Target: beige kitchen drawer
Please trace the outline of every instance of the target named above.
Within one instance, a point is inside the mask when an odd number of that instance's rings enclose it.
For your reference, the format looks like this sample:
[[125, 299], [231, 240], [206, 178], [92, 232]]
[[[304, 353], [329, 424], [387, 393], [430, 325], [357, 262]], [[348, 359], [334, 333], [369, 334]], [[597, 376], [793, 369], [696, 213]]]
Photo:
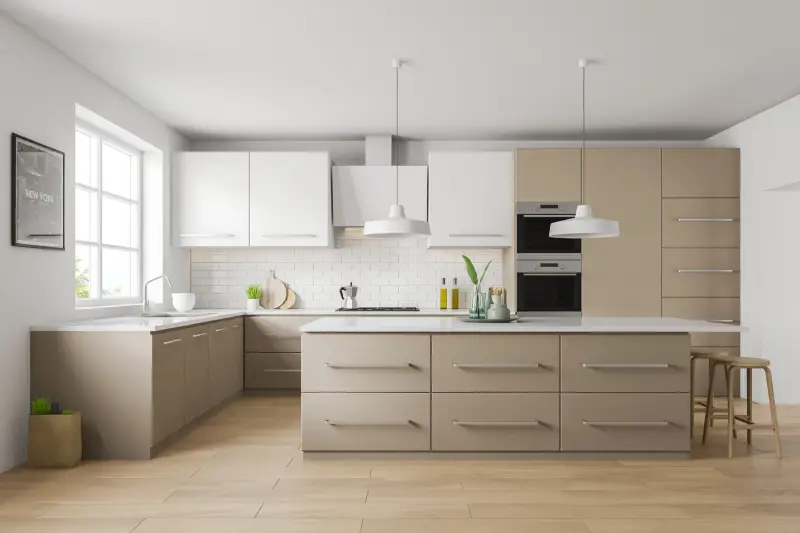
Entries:
[[245, 353], [245, 366], [244, 389], [300, 389], [301, 373], [301, 355], [297, 353]]
[[689, 427], [690, 399], [688, 393], [644, 393], [640, 394], [584, 393], [569, 393], [561, 395], [561, 450], [566, 451], [627, 451], [682, 452], [690, 450]]
[[301, 317], [285, 316], [250, 316], [245, 318], [245, 352], [285, 353], [299, 353], [301, 349], [301, 338], [300, 327], [315, 320], [320, 317], [306, 316]]
[[465, 335], [434, 335], [432, 339], [432, 391], [439, 392], [557, 392], [559, 388], [559, 335]]
[[430, 451], [430, 393], [303, 393], [301, 411], [302, 451]]
[[667, 248], [738, 248], [740, 243], [739, 199], [663, 199], [662, 204], [662, 247]]
[[555, 451], [559, 450], [559, 393], [433, 393], [432, 398], [432, 451]]
[[712, 197], [732, 197], [736, 198], [740, 196], [740, 163], [739, 150], [727, 148], [713, 149], [704, 148], [700, 149], [687, 148], [689, 149], [662, 149], [662, 197], [689, 198]]
[[303, 359], [302, 392], [430, 392], [430, 336], [411, 334], [322, 334], [315, 333], [303, 335]]
[[[708, 391], [708, 377], [709, 365], [707, 360], [700, 359], [695, 363], [694, 390], [695, 396], [706, 396]], [[727, 390], [725, 382], [725, 374], [722, 366], [719, 365], [715, 374], [714, 393], [715, 396], [727, 396]], [[724, 353], [733, 357], [740, 357], [740, 347], [693, 347], [693, 349], [712, 351], [719, 353]], [[736, 396], [739, 396], [739, 378], [734, 381], [734, 388]]]
[[689, 392], [689, 376], [690, 348], [688, 334], [658, 334], [584, 335], [562, 335], [561, 340], [561, 392]]
[[[739, 298], [662, 298], [662, 316], [669, 317], [736, 323], [740, 321], [740, 303]], [[740, 333], [691, 333], [691, 346], [740, 346]]]
[[662, 297], [738, 297], [740, 293], [740, 250], [736, 248], [671, 248], [662, 250]]

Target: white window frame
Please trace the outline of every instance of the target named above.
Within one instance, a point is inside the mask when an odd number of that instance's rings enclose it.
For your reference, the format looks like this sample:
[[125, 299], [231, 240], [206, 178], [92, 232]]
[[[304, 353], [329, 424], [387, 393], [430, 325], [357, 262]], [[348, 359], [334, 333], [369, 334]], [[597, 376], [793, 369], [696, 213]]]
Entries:
[[[97, 298], [75, 298], [75, 308], [86, 308], [142, 304], [143, 254], [143, 222], [142, 218], [143, 186], [143, 152], [137, 148], [107, 132], [83, 121], [76, 120], [74, 130], [98, 139], [97, 159], [92, 161], [92, 171], [97, 177], [96, 188], [78, 182], [76, 177], [74, 185], [76, 192], [78, 190], [96, 193], [96, 206], [98, 219], [97, 242], [79, 240], [74, 232], [75, 256], [77, 259], [77, 246], [88, 246], [97, 248], [97, 272], [92, 272], [92, 283], [97, 285]], [[102, 285], [102, 276], [103, 268], [102, 253], [103, 249], [133, 251], [138, 254], [138, 276], [134, 296], [128, 297], [103, 296]], [[136, 206], [137, 216], [138, 246], [131, 247], [103, 244], [102, 201], [105, 196], [112, 199]], [[103, 143], [136, 159], [136, 171], [133, 177], [138, 180], [137, 187], [138, 194], [136, 201], [102, 190], [102, 147]], [[73, 219], [73, 232], [77, 231]]]

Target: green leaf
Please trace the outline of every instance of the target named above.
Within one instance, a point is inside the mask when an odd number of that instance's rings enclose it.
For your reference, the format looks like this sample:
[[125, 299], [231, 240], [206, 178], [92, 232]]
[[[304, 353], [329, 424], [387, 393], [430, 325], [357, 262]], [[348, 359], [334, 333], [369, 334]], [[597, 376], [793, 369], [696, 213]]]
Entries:
[[31, 414], [36, 415], [41, 415], [50, 414], [52, 410], [52, 406], [50, 398], [43, 397], [39, 397], [31, 401]]
[[262, 294], [262, 290], [260, 286], [254, 284], [247, 287], [247, 293], [248, 299], [260, 299]]
[[486, 265], [480, 279], [479, 284], [483, 284], [482, 283], [489, 268], [492, 262], [492, 260], [490, 260]]
[[470, 279], [473, 285], [478, 285], [479, 282], [477, 277], [477, 273], [473, 264], [471, 260], [465, 255], [461, 255], [465, 263], [467, 272]]

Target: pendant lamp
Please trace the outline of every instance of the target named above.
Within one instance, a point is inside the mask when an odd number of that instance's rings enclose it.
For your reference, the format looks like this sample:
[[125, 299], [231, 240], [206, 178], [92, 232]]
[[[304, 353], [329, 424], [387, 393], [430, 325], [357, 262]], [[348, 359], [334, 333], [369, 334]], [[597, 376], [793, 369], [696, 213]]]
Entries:
[[[577, 207], [575, 217], [553, 223], [550, 227], [549, 236], [553, 238], [575, 239], [598, 238], [615, 237], [619, 236], [619, 225], [618, 221], [595, 218], [590, 205], [582, 204]], [[588, 63], [586, 59], [580, 59], [578, 65], [582, 72], [582, 135], [581, 158], [581, 196], [584, 201], [585, 189], [585, 162], [586, 140], [586, 70]]]
[[[388, 218], [365, 222], [363, 234], [365, 237], [380, 238], [401, 238], [415, 235], [430, 236], [430, 224], [426, 221], [406, 218], [404, 207], [399, 204], [399, 167], [396, 156], [396, 139], [393, 145], [393, 161], [396, 171], [396, 203], [390, 206]], [[396, 123], [395, 138], [399, 139], [399, 72], [404, 63], [400, 59], [394, 59], [393, 64], [396, 76]]]

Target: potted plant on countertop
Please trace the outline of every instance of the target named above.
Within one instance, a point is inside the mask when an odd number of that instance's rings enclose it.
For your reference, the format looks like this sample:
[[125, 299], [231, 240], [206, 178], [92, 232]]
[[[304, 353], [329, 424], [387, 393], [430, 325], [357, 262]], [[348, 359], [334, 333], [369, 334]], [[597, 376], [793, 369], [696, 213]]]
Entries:
[[258, 310], [260, 303], [260, 299], [262, 295], [262, 288], [258, 285], [254, 284], [247, 287], [247, 296], [246, 309], [249, 313]]
[[474, 293], [470, 299], [469, 310], [469, 318], [482, 319], [486, 318], [486, 308], [485, 297], [481, 291], [481, 285], [492, 262], [491, 260], [487, 263], [480, 278], [478, 278], [477, 272], [471, 259], [465, 255], [461, 255], [465, 263], [468, 276], [474, 287]]
[[54, 403], [48, 398], [39, 397], [31, 401], [31, 412], [29, 417], [27, 466], [32, 467], [55, 468], [71, 468], [80, 462], [82, 451], [81, 426], [81, 413], [70, 410], [61, 410], [58, 403]]

